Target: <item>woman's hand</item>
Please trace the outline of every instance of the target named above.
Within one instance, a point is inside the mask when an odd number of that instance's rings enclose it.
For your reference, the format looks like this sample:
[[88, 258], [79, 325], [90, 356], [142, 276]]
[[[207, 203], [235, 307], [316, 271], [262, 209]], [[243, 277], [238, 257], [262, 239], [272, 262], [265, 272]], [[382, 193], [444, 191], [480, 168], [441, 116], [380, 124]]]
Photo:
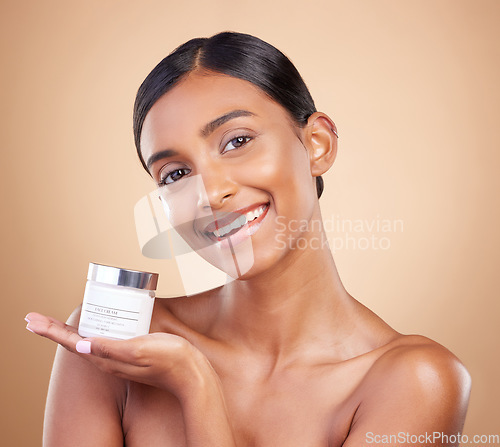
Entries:
[[[88, 360], [103, 371], [125, 379], [143, 383], [167, 390], [178, 398], [182, 408], [187, 446], [192, 447], [216, 446], [221, 447], [236, 447], [220, 380], [205, 356], [185, 338], [166, 333], [155, 333], [126, 340], [114, 340], [100, 337], [84, 338], [79, 336], [75, 327], [37, 313], [29, 313], [26, 317], [28, 330], [54, 341], [75, 354]], [[52, 384], [52, 407], [66, 408], [67, 390], [71, 383], [62, 379], [73, 372], [63, 365], [68, 365], [67, 360], [57, 367], [56, 377]], [[50, 429], [47, 437], [53, 445], [67, 445], [66, 438], [76, 434], [82, 437], [80, 427], [74, 428], [75, 423], [63, 430], [56, 429], [56, 421], [62, 418], [54, 408], [49, 408], [48, 425]], [[118, 439], [122, 434], [121, 427], [117, 427], [116, 431], [103, 438], [98, 430], [89, 434], [85, 433], [86, 439], [106, 439], [102, 445], [122, 445], [124, 439]], [[104, 425], [116, 422], [113, 414]], [[79, 413], [88, 419], [88, 410]], [[105, 398], [104, 404], [109, 405], [109, 398]]]
[[49, 317], [33, 312], [26, 315], [27, 329], [59, 344], [68, 350], [88, 360], [103, 371], [125, 379], [143, 383], [167, 390], [178, 397], [182, 401], [189, 397], [190, 393], [197, 391], [196, 386], [211, 377], [217, 381], [216, 375], [205, 356], [187, 340], [176, 335], [165, 333], [154, 333], [125, 340], [114, 340], [101, 337], [83, 338], [79, 336], [76, 328]]

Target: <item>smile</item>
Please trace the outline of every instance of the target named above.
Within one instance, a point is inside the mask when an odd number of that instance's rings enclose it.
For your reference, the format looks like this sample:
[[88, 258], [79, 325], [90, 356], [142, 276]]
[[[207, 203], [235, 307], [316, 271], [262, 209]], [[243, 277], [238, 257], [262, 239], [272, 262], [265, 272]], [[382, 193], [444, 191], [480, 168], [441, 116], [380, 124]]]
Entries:
[[[269, 207], [269, 203], [261, 205], [254, 209], [250, 210], [229, 222], [222, 226], [209, 231], [208, 228], [214, 226], [218, 226], [217, 221], [207, 227], [205, 234], [214, 240], [220, 240], [232, 236], [246, 226], [249, 230], [249, 235], [254, 233], [250, 229], [252, 226], [260, 222], [264, 217]], [[235, 212], [231, 214], [237, 214]]]

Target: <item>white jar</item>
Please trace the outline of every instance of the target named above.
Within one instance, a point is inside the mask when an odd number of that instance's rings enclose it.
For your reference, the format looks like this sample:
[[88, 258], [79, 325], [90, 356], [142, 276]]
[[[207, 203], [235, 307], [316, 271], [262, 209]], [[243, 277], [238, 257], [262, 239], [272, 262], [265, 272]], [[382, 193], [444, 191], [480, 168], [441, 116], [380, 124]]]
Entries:
[[151, 320], [158, 277], [158, 274], [124, 269], [100, 264], [90, 263], [78, 331], [79, 335], [83, 337], [104, 337], [116, 339], [126, 339], [142, 335], [148, 334]]

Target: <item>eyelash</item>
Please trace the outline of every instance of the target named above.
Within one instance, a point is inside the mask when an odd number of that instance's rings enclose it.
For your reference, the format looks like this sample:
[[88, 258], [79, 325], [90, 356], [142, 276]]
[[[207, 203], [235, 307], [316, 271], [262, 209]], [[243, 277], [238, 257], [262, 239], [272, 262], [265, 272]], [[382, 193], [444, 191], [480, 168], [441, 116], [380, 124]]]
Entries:
[[[158, 184], [159, 187], [164, 186], [168, 184], [171, 184], [179, 180], [181, 180], [180, 179], [167, 182], [166, 180], [173, 174], [179, 171], [188, 171], [187, 174], [190, 172], [191, 172], [191, 170], [187, 168], [177, 168], [168, 172], [167, 173], [163, 179], [162, 178]], [[185, 176], [183, 174], [183, 176], [181, 178]]]
[[[192, 171], [188, 168], [177, 168], [167, 172], [164, 178], [159, 181], [158, 185], [159, 187], [169, 184], [171, 184], [179, 180], [183, 177]], [[252, 140], [252, 137], [245, 135], [240, 135], [234, 138], [233, 138], [226, 143], [223, 148], [222, 154], [230, 151], [242, 148]], [[167, 182], [166, 180], [170, 177], [177, 172], [186, 172], [181, 178]], [[233, 148], [228, 150], [227, 147], [231, 143], [233, 143]], [[234, 144], [237, 140], [244, 140], [238, 142], [239, 146], [235, 146]]]
[[[250, 141], [253, 139], [248, 135], [240, 135], [234, 138], [233, 138], [225, 144], [224, 149], [229, 145], [229, 143], [235, 142], [237, 140], [242, 139], [245, 141], [239, 144], [241, 144], [242, 145], [232, 148], [234, 149], [229, 149], [231, 150], [238, 149], [244, 146]], [[223, 153], [228, 152], [227, 150], [223, 150], [222, 154]]]

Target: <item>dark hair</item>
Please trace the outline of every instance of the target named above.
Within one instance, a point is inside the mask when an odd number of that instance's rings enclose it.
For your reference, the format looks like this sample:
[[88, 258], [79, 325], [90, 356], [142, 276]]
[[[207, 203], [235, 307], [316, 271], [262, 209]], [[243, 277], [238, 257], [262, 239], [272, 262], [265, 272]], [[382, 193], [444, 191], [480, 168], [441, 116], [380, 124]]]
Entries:
[[[307, 87], [299, 73], [290, 60], [276, 48], [260, 39], [247, 34], [231, 32], [223, 32], [208, 38], [195, 38], [178, 47], [158, 64], [145, 79], [138, 90], [134, 106], [133, 124], [135, 143], [139, 157], [145, 169], [149, 173], [140, 150], [140, 141], [143, 124], [147, 114], [158, 99], [172, 88], [187, 74], [198, 69], [229, 75], [252, 83], [287, 110], [297, 125], [304, 126], [309, 118], [317, 109]], [[323, 178], [319, 176], [315, 178], [318, 198], [322, 195], [323, 187]]]

